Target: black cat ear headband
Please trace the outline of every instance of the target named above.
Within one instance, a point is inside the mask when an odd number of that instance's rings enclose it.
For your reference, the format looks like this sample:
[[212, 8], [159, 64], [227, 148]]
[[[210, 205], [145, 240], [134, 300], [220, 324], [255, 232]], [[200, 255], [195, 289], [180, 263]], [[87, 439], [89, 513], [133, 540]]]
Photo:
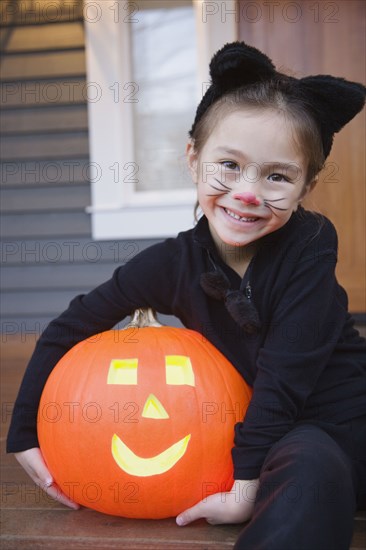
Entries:
[[320, 130], [325, 158], [329, 155], [332, 145], [334, 135], [358, 113], [362, 110], [365, 100], [366, 88], [362, 84], [348, 81], [344, 79], [326, 75], [311, 76], [299, 79], [287, 76], [276, 71], [275, 67], [270, 59], [256, 48], [249, 46], [243, 42], [234, 42], [226, 45], [213, 56], [210, 65], [210, 73], [212, 82], [198, 106], [194, 122], [189, 134], [192, 138], [197, 124], [209, 107], [227, 93], [241, 87], [267, 81], [276, 81], [282, 83], [282, 88], [288, 97], [298, 98], [307, 108]]

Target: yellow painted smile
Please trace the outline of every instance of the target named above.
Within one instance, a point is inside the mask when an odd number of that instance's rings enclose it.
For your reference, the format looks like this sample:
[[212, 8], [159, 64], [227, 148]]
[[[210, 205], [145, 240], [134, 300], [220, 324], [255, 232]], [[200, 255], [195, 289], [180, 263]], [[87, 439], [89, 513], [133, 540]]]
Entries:
[[148, 458], [143, 458], [136, 455], [115, 433], [112, 438], [112, 454], [114, 459], [119, 467], [128, 474], [133, 476], [146, 477], [161, 474], [171, 469], [185, 454], [191, 435], [189, 434], [158, 455]]

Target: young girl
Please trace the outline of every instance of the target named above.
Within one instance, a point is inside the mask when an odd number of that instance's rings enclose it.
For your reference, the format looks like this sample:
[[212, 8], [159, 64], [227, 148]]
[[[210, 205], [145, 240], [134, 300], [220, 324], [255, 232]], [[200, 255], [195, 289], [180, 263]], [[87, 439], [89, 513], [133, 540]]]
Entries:
[[235, 484], [230, 492], [211, 496], [177, 517], [180, 526], [202, 517], [211, 523], [246, 522], [235, 549], [312, 550], [348, 550], [352, 535], [353, 516], [357, 506], [365, 506], [366, 460], [364, 449], [366, 438], [366, 343], [355, 330], [347, 308], [347, 295], [336, 279], [337, 239], [334, 227], [325, 217], [303, 210], [300, 202], [311, 191], [332, 145], [333, 135], [361, 110], [366, 96], [364, 86], [326, 75], [297, 79], [280, 74], [265, 55], [242, 42], [225, 45], [213, 58], [210, 66], [212, 83], [198, 107], [187, 148], [188, 164], [198, 191], [198, 201], [203, 213], [195, 228], [149, 248], [115, 271], [113, 278], [86, 295], [74, 298], [68, 309], [48, 326], [37, 346], [24, 377], [16, 403], [8, 438], [8, 452], [13, 452], [35, 482], [60, 501], [72, 507], [78, 507], [54, 485], [38, 448], [36, 417], [41, 392], [54, 365], [73, 345], [93, 334], [109, 329], [138, 307], [151, 307], [161, 313], [176, 315], [186, 327], [202, 332], [234, 365], [253, 389], [253, 396], [244, 421], [236, 425], [233, 456]]

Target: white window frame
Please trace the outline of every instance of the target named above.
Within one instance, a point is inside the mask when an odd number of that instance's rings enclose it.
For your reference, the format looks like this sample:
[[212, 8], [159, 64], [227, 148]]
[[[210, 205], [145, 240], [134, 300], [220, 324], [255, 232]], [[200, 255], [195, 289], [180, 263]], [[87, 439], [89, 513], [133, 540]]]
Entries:
[[[138, 20], [138, 1], [106, 0], [84, 0], [84, 13], [86, 37], [87, 83], [91, 188], [92, 204], [86, 209], [92, 219], [92, 235], [94, 239], [162, 238], [176, 235], [180, 231], [188, 229], [193, 226], [193, 209], [196, 199], [196, 189], [179, 189], [136, 192], [134, 182], [134, 170], [136, 166], [133, 147], [133, 102], [135, 92], [131, 69], [129, 37], [130, 26]], [[204, 0], [193, 0], [196, 17], [198, 74], [200, 97], [195, 98], [197, 105], [209, 82], [208, 67], [212, 54], [225, 44], [238, 39], [238, 3], [233, 0], [222, 2], [208, 2]]]

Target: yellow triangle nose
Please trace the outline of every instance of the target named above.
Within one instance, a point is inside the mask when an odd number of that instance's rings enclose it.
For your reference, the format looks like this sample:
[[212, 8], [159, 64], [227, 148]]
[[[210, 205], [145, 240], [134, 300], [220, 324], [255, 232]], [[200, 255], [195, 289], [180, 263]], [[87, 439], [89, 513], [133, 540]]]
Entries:
[[150, 394], [146, 400], [142, 413], [142, 417], [146, 418], [159, 419], [163, 419], [170, 418], [166, 410], [162, 404], [154, 394]]

